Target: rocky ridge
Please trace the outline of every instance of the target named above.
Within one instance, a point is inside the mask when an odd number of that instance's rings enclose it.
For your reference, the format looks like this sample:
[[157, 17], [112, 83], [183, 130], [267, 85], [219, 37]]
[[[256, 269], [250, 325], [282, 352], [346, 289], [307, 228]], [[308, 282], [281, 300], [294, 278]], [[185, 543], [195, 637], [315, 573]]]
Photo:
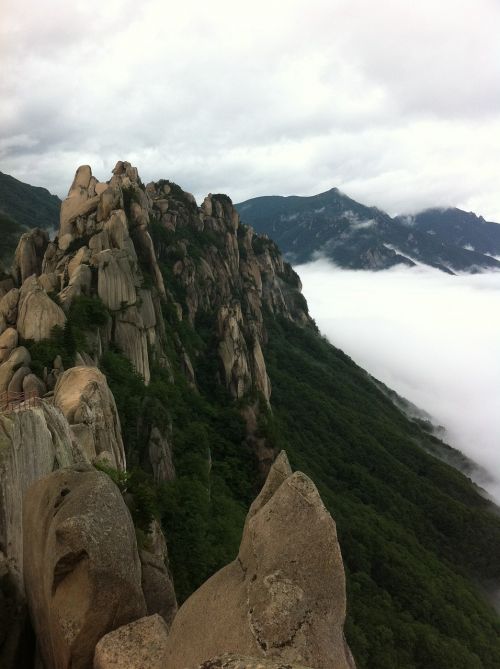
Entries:
[[[127, 504], [134, 504], [106, 475], [95, 470], [92, 464], [126, 477], [126, 451], [115, 400], [98, 365], [106, 351], [121, 351], [144, 384], [150, 384], [152, 367], [171, 373], [170, 351], [175, 348], [187, 383], [196, 391], [198, 383], [196, 352], [188, 351], [177, 334], [166, 327], [165, 311], [178, 322], [207, 326], [217, 361], [212, 377], [235, 401], [244, 400], [240, 412], [246, 426], [246, 441], [260, 463], [261, 476], [265, 476], [276, 454], [259, 431], [259, 415], [270, 402], [271, 388], [262, 349], [266, 342], [265, 313], [310, 325], [297, 274], [284, 262], [272, 242], [255, 236], [252, 229], [242, 225], [228, 197], [210, 194], [199, 208], [192, 196], [166, 180], [143, 186], [135, 167], [119, 161], [109, 182], [99, 183], [87, 165], [79, 168], [61, 208], [59, 232], [54, 241], [40, 228], [21, 235], [10, 276], [0, 281], [0, 602], [9, 615], [0, 621], [0, 656], [3, 667], [32, 667], [33, 658], [26, 640], [32, 623], [37, 641], [37, 667], [92, 667], [95, 644], [112, 629], [150, 615], [167, 631], [175, 618], [177, 602], [169, 570], [166, 541], [159, 523], [151, 523], [146, 543], [138, 545]], [[168, 481], [175, 477], [170, 431], [153, 424], [150, 429], [148, 455], [155, 482]]]

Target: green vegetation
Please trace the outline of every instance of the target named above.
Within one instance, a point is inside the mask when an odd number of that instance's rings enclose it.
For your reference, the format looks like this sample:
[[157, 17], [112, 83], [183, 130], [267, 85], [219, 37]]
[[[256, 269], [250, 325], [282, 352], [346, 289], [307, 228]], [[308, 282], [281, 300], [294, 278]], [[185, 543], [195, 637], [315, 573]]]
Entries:
[[275, 429], [294, 466], [310, 474], [336, 521], [348, 579], [348, 618], [346, 633], [359, 667], [372, 669], [497, 667], [500, 656], [500, 621], [479, 593], [476, 583], [499, 582], [500, 520], [466, 477], [426, 453], [424, 448], [438, 441], [403, 416], [350, 359], [311, 331], [286, 323], [269, 320], [268, 371], [272, 380]]
[[[243, 443], [245, 434], [243, 422], [237, 408], [228, 398], [226, 393], [219, 393], [212, 397], [199, 394], [190, 387], [180, 371], [180, 364], [175, 353], [171, 357], [175, 382], [171, 383], [168, 370], [152, 368], [152, 381], [147, 388], [121, 353], [111, 351], [103, 355], [102, 366], [114, 395], [120, 415], [128, 462], [141, 486], [139, 498], [132, 492], [136, 505], [133, 515], [139, 529], [147, 529], [145, 521], [151, 515], [160, 519], [169, 539], [169, 556], [178, 598], [182, 601], [212, 574], [235, 557], [247, 508], [256, 493], [257, 466], [253, 452]], [[153, 425], [170, 434], [176, 473], [175, 481], [154, 486], [147, 457], [148, 438]], [[191, 339], [202, 345], [202, 340], [191, 330]], [[142, 466], [141, 479], [137, 473]]]
[[146, 536], [154, 518], [160, 518], [157, 489], [152, 485], [149, 477], [139, 468], [135, 468], [130, 471], [124, 471], [118, 470], [104, 463], [96, 462], [95, 468], [107, 474], [117, 486], [127, 502], [136, 530], [141, 538]]
[[9, 268], [12, 263], [17, 245], [20, 237], [24, 230], [21, 225], [20, 225], [10, 217], [0, 211], [0, 264], [5, 268]]
[[[346, 634], [360, 669], [496, 669], [500, 655], [500, 620], [479, 590], [483, 585], [500, 582], [500, 520], [467, 477], [431, 455], [448, 448], [398, 409], [365, 372], [311, 329], [266, 317], [269, 340], [264, 352], [273, 389], [271, 413], [262, 411], [258, 430], [276, 450], [286, 448], [293, 466], [311, 475], [336, 522], [346, 569], [348, 593]], [[199, 313], [194, 328], [179, 320], [172, 302], [163, 304], [166, 335], [164, 344], [172, 369], [153, 368], [151, 383], [147, 388], [118, 351], [106, 352], [102, 363], [119, 408], [130, 468], [143, 471], [128, 487], [138, 486], [142, 493], [134, 495], [136, 525], [145, 529], [149, 517], [160, 518], [168, 539], [171, 564], [178, 598], [182, 601], [212, 573], [235, 557], [246, 511], [259, 486], [255, 456], [246, 445], [239, 407], [216, 381], [218, 366], [212, 313]], [[166, 282], [175, 300], [184, 305], [185, 289], [171, 270], [184, 241], [193, 260], [211, 244], [209, 237], [180, 227], [174, 234], [153, 223], [153, 234]], [[148, 439], [153, 424], [169, 436], [177, 480], [155, 487], [147, 457]], [[192, 390], [182, 372], [182, 347], [194, 363], [199, 391]], [[275, 249], [273, 242], [255, 241], [254, 250]], [[281, 279], [293, 287], [297, 279], [285, 273]], [[306, 306], [298, 297], [296, 307]]]
[[[36, 374], [42, 377], [44, 367], [51, 368], [55, 358], [60, 355], [65, 368], [71, 367], [74, 363], [76, 351], [93, 353], [88, 343], [87, 334], [95, 331], [106, 323], [109, 316], [106, 308], [99, 298], [82, 295], [74, 298], [71, 304], [64, 327], [56, 326], [52, 329], [51, 338], [39, 341], [25, 340], [24, 344], [30, 352], [31, 358], [31, 367]], [[58, 301], [56, 296], [52, 296], [54, 301]]]
[[57, 196], [51, 194], [44, 188], [31, 186], [0, 172], [0, 211], [7, 215], [10, 219], [22, 226], [29, 228], [37, 227], [57, 229], [59, 223], [59, 209], [61, 202]]
[[80, 331], [89, 331], [94, 332], [100, 327], [106, 325], [109, 315], [107, 309], [101, 300], [97, 297], [90, 297], [85, 295], [81, 295], [74, 298], [69, 309], [68, 320], [73, 328]]
[[[466, 477], [427, 453], [442, 444], [402, 414], [359, 367], [312, 330], [268, 318], [267, 325], [270, 335], [265, 353], [273, 387], [273, 413], [263, 412], [259, 429], [277, 449], [286, 448], [294, 467], [307, 472], [316, 482], [324, 500], [336, 520], [348, 581], [348, 614], [346, 633], [360, 669], [496, 668], [500, 654], [500, 622], [481, 595], [477, 583], [497, 582], [500, 576], [500, 520]], [[120, 412], [130, 465], [136, 473], [126, 482], [135, 504], [132, 510], [137, 528], [145, 530], [150, 517], [160, 518], [168, 537], [171, 566], [181, 602], [212, 573], [235, 557], [246, 511], [257, 490], [256, 460], [244, 443], [244, 428], [237, 406], [214, 381], [217, 362], [214, 355], [211, 314], [200, 314], [194, 331], [165, 307], [165, 323], [170, 340], [176, 332], [197, 362], [200, 394], [191, 389], [180, 371], [180, 355], [170, 350], [173, 370], [153, 369], [151, 384], [146, 388], [122, 354], [108, 351], [102, 362]], [[153, 424], [169, 434], [177, 476], [173, 482], [155, 486], [146, 464], [147, 439]]]
[[197, 216], [197, 206], [195, 203], [178, 184], [169, 180], [162, 179], [157, 182], [157, 187], [162, 188], [169, 185], [170, 189], [168, 196], [173, 199], [179, 204], [183, 205], [187, 210], [192, 212]]

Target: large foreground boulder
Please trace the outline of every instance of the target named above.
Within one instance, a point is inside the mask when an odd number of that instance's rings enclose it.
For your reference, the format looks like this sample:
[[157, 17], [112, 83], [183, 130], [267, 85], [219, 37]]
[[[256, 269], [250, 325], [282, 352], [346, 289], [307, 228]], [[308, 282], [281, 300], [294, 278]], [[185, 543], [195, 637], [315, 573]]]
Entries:
[[95, 646], [105, 634], [146, 614], [146, 607], [141, 587], [141, 571], [133, 523], [129, 512], [118, 489], [106, 475], [86, 464], [68, 469], [61, 469], [38, 481], [27, 491], [23, 507], [24, 549], [24, 579], [31, 616], [44, 666], [48, 669], [91, 669]]
[[334, 521], [323, 504], [316, 488], [310, 479], [300, 472], [291, 473], [286, 457], [283, 453], [271, 470], [263, 490], [250, 509], [237, 559], [214, 575], [183, 604], [173, 622], [168, 641], [168, 669], [181, 669], [198, 666], [210, 658], [227, 653], [313, 667], [317, 669], [350, 669], [355, 665], [342, 633], [346, 610], [345, 577]]
[[21, 500], [29, 487], [37, 480], [52, 472], [55, 467], [67, 467], [81, 461], [83, 457], [72, 442], [69, 426], [59, 411], [45, 401], [41, 401], [28, 410], [5, 412], [0, 415], [0, 668], [5, 669], [32, 669], [31, 646], [32, 635], [28, 619], [23, 580], [23, 533]]

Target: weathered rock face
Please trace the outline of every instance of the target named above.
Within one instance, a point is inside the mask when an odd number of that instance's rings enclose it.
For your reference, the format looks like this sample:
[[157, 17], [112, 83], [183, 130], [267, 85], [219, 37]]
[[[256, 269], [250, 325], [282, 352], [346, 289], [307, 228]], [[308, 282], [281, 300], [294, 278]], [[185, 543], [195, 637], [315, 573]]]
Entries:
[[[56, 242], [48, 245], [43, 262], [43, 286], [57, 284], [59, 300], [67, 311], [75, 297], [82, 294], [98, 296], [109, 310], [111, 317], [110, 326], [100, 331], [100, 342], [105, 348], [111, 343], [120, 348], [146, 382], [150, 379], [150, 351], [159, 356], [155, 302], [165, 294], [165, 288], [148, 229], [151, 204], [138, 177], [137, 170], [128, 163], [119, 162], [109, 183], [100, 183], [93, 177], [89, 165], [78, 168], [67, 198], [62, 204], [59, 235]], [[144, 288], [144, 276], [138, 260], [153, 275], [155, 286]]]
[[22, 235], [16, 249], [13, 270], [14, 276], [18, 285], [22, 285], [26, 278], [32, 275], [38, 276], [41, 272], [43, 259], [49, 240], [47, 232], [39, 228], [35, 228]]
[[[81, 294], [98, 296], [110, 312], [109, 324], [98, 329], [92, 351], [97, 363], [101, 354], [111, 345], [117, 347], [132, 363], [136, 371], [149, 383], [152, 363], [169, 368], [165, 313], [172, 311], [195, 326], [200, 316], [212, 331], [219, 360], [218, 371], [209, 372], [237, 399], [254, 390], [269, 404], [271, 392], [263, 351], [267, 336], [264, 320], [264, 311], [295, 321], [308, 322], [307, 308], [299, 293], [300, 283], [296, 274], [283, 261], [275, 245], [268, 238], [255, 237], [251, 228], [241, 225], [238, 214], [227, 195], [208, 195], [199, 208], [193, 196], [166, 180], [142, 186], [136, 167], [119, 160], [108, 183], [98, 183], [88, 165], [78, 168], [66, 199], [62, 204], [59, 237], [47, 246], [38, 283], [26, 280], [39, 302], [43, 299], [51, 326], [63, 322], [64, 316], [57, 305], [46, 302], [43, 291], [58, 290], [58, 300], [67, 313], [74, 298]], [[187, 350], [175, 331], [172, 342], [183, 373], [192, 387], [197, 388], [195, 352]], [[26, 310], [33, 297], [21, 295], [19, 329], [36, 338], [49, 334], [49, 326], [35, 325], [27, 321]], [[0, 300], [0, 329], [5, 329], [16, 317], [16, 294], [6, 295], [4, 309]], [[266, 473], [267, 464], [274, 454], [259, 437], [248, 434], [249, 442], [255, 442], [262, 471]], [[58, 373], [49, 371], [46, 383], [50, 390]], [[170, 283], [165, 285], [160, 263]], [[260, 404], [256, 403], [253, 411], [258, 413]]]
[[18, 341], [18, 335], [17, 330], [9, 326], [0, 336], [0, 363], [4, 362], [7, 359], [14, 348], [17, 347]]
[[77, 462], [84, 460], [84, 456], [72, 442], [68, 425], [59, 411], [46, 402], [40, 402], [39, 406], [30, 410], [0, 414], [0, 549], [9, 559], [13, 568], [19, 575], [19, 580], [21, 584], [22, 554], [22, 507], [20, 503], [26, 491], [35, 481], [51, 472], [56, 467], [67, 467]]
[[232, 308], [225, 306], [219, 309], [217, 328], [219, 339], [218, 353], [222, 362], [223, 372], [223, 382], [235, 398], [243, 397], [252, 387], [252, 378], [249, 363], [249, 355], [247, 345], [242, 331], [243, 321], [240, 304]]
[[38, 406], [27, 411], [0, 414], [0, 566], [0, 605], [3, 596], [4, 602], [0, 609], [8, 612], [0, 628], [0, 659], [0, 667], [7, 669], [30, 668], [28, 635], [26, 631], [28, 618], [26, 610], [22, 568], [23, 562], [23, 545], [22, 500], [25, 492], [35, 481], [51, 472], [56, 467], [65, 467], [82, 460], [84, 456], [73, 446], [68, 425], [61, 413], [46, 402], [40, 402]]
[[15, 288], [11, 288], [0, 300], [0, 324], [2, 332], [5, 330], [8, 325], [15, 325], [17, 319], [19, 295], [19, 289]]
[[33, 277], [29, 277], [24, 283], [21, 292], [19, 303], [19, 311], [17, 319], [17, 328], [19, 335], [25, 339], [31, 339], [39, 341], [50, 337], [54, 326], [58, 326], [63, 327], [66, 321], [66, 317], [63, 311], [48, 295], [42, 286], [40, 282]]
[[[162, 181], [148, 184], [146, 190], [152, 201], [151, 217], [165, 232], [165, 236], [158, 234], [154, 244], [160, 260], [167, 262], [173, 257], [177, 258], [172, 269], [176, 278], [183, 286], [185, 294], [184, 317], [194, 324], [199, 314], [216, 313], [214, 331], [219, 340], [220, 380], [236, 399], [251, 388], [261, 392], [267, 402], [270, 397], [271, 389], [262, 352], [262, 344], [266, 341], [267, 335], [264, 324], [264, 310], [300, 322], [309, 322], [305, 302], [300, 300], [300, 281], [291, 268], [284, 263], [275, 245], [268, 239], [255, 237], [252, 229], [241, 225], [238, 214], [227, 196], [208, 195], [199, 209], [188, 195], [174, 185]], [[192, 233], [213, 241], [193, 250]]]
[[136, 370], [143, 378], [147, 385], [150, 380], [149, 356], [148, 347], [148, 340], [146, 330], [139, 312], [135, 305], [116, 315], [115, 320], [114, 338], [116, 344], [128, 359], [132, 361]]
[[74, 440], [86, 455], [90, 461], [103, 452], [109, 453], [111, 462], [114, 467], [120, 469], [125, 469], [125, 455], [119, 418], [114, 398], [107, 384], [106, 378], [96, 367], [78, 366], [65, 371], [58, 379], [54, 392], [54, 405], [61, 410], [70, 425]]
[[177, 602], [172, 578], [167, 568], [168, 560], [168, 554], [166, 541], [158, 521], [153, 521], [148, 537], [147, 547], [142, 548], [139, 552], [142, 570], [142, 577], [141, 582], [147, 608], [148, 615], [158, 614], [163, 618], [169, 630], [177, 611]]
[[[207, 196], [199, 209], [193, 197], [174, 184], [163, 181], [142, 186], [136, 169], [126, 162], [119, 161], [108, 184], [98, 184], [87, 165], [78, 169], [68, 195], [62, 207], [58, 246], [48, 246], [44, 261], [44, 273], [59, 272], [62, 290], [59, 297], [63, 302], [76, 291], [71, 284], [71, 268], [85, 262], [97, 271], [97, 294], [114, 314], [110, 337], [124, 352], [147, 382], [150, 364], [148, 346], [157, 347], [159, 340], [155, 327], [156, 315], [152, 305], [152, 291], [143, 287], [142, 267], [147, 267], [158, 296], [173, 298], [164, 284], [157, 257], [168, 261], [172, 254], [178, 258], [171, 269], [185, 291], [185, 305], [178, 305], [181, 315], [193, 323], [199, 313], [218, 312], [214, 329], [219, 337], [220, 379], [235, 398], [254, 387], [268, 402], [271, 391], [261, 347], [267, 336], [263, 323], [263, 308], [287, 318], [306, 322], [308, 318], [304, 305], [295, 298], [300, 285], [296, 274], [284, 263], [273, 243], [262, 238], [255, 239], [251, 229], [241, 226], [238, 215], [227, 196]], [[193, 232], [214, 241], [192, 252]], [[81, 239], [87, 252], [69, 250]], [[168, 244], [158, 232], [160, 227], [173, 238]], [[154, 244], [150, 233], [153, 223], [156, 231]], [[186, 361], [186, 373], [192, 370], [192, 361]], [[85, 289], [89, 290], [89, 279], [85, 276]]]
[[145, 615], [146, 608], [141, 588], [141, 571], [132, 519], [118, 489], [106, 475], [88, 466], [83, 465], [76, 468], [59, 470], [36, 482], [28, 491], [25, 497], [23, 513], [24, 531], [24, 576], [29, 605], [44, 665], [53, 669], [91, 669], [96, 644], [106, 633]]
[[175, 478], [175, 468], [173, 462], [171, 447], [166, 435], [161, 432], [156, 426], [153, 426], [149, 439], [148, 452], [149, 462], [153, 471], [153, 476], [156, 483], [171, 481]]
[[9, 385], [17, 369], [24, 366], [28, 366], [31, 360], [31, 357], [28, 350], [25, 347], [22, 346], [12, 349], [8, 357], [0, 366], [0, 393], [7, 391]]
[[346, 602], [344, 571], [334, 522], [324, 506], [313, 483], [302, 472], [292, 473], [283, 454], [271, 470], [267, 483], [249, 512], [237, 560], [218, 572], [185, 602], [174, 620], [168, 640], [168, 667], [175, 669], [198, 665], [208, 658], [230, 653], [325, 669], [351, 669], [354, 665], [343, 635]]
[[165, 664], [168, 629], [163, 619], [157, 615], [151, 615], [121, 627], [103, 637], [96, 646], [93, 669], [166, 669], [167, 665]]

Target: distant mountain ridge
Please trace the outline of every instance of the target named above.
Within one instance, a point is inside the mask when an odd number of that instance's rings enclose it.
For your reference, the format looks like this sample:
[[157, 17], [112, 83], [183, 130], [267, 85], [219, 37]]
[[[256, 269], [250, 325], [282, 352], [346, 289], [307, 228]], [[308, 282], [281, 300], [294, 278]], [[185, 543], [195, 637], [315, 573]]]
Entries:
[[57, 229], [59, 222], [59, 211], [61, 203], [60, 199], [42, 187], [35, 187], [20, 181], [9, 175], [0, 172], [0, 267], [3, 271], [10, 266], [20, 235], [28, 229], [38, 227], [49, 229]]
[[57, 196], [50, 193], [46, 188], [33, 186], [20, 181], [12, 176], [0, 172], [0, 211], [22, 226], [29, 228], [37, 227], [50, 228], [57, 228], [59, 224], [59, 213], [61, 201]]
[[418, 264], [429, 265], [447, 273], [480, 271], [500, 269], [500, 251], [500, 225], [486, 221], [481, 217], [456, 209], [430, 209], [413, 216], [392, 217], [375, 207], [368, 207], [348, 197], [336, 188], [311, 197], [293, 196], [265, 196], [250, 199], [236, 205], [243, 221], [253, 227], [257, 232], [267, 234], [275, 240], [289, 260], [297, 264], [309, 261], [321, 255], [328, 258], [343, 268], [376, 270], [389, 268], [398, 265], [414, 266]]
[[444, 243], [464, 247], [479, 253], [494, 256], [500, 256], [500, 224], [493, 222], [488, 222], [481, 216], [455, 208], [430, 208], [410, 217], [399, 217], [395, 219], [401, 222], [408, 221], [421, 232], [433, 235]]

